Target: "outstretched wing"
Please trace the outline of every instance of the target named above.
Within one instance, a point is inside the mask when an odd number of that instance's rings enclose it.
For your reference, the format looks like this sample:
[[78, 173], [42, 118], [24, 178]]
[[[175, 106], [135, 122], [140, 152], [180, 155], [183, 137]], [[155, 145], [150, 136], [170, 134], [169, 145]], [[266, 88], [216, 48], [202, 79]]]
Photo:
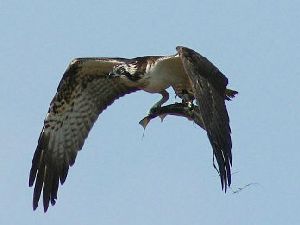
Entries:
[[57, 198], [57, 194], [59, 183], [63, 184], [67, 176], [69, 167], [74, 164], [77, 153], [82, 147], [87, 136], [99, 114], [104, 110], [118, 98], [126, 94], [136, 91], [137, 89], [124, 85], [119, 79], [108, 79], [107, 76], [115, 65], [126, 62], [126, 59], [118, 58], [83, 58], [72, 61], [63, 76], [58, 87], [57, 92], [52, 101], [39, 138], [38, 143], [32, 162], [29, 179], [29, 187], [35, 183], [33, 198], [33, 209], [37, 208], [41, 193], [43, 191], [43, 199], [44, 211], [47, 211], [50, 201], [53, 206]]
[[218, 164], [221, 181], [222, 189], [225, 188], [225, 192], [228, 184], [229, 187], [231, 183], [231, 175], [232, 155], [231, 151], [232, 147], [231, 135], [231, 130], [229, 124], [229, 118], [225, 103], [226, 93], [226, 87], [228, 83], [228, 79], [206, 58], [194, 51], [185, 47], [178, 46], [176, 49], [178, 52], [183, 64], [183, 66], [191, 81], [197, 104], [199, 108], [208, 137], [213, 149], [213, 152]]

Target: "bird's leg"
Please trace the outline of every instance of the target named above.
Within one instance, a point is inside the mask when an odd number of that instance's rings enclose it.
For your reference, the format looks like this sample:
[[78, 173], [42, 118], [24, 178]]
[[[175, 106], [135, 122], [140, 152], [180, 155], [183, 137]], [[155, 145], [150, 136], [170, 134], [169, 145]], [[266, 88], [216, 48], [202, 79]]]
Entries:
[[189, 99], [191, 98], [187, 99], [182, 99], [182, 104], [186, 105], [191, 111], [192, 109], [193, 111], [194, 107], [193, 99]]
[[193, 110], [194, 109], [194, 105], [193, 101], [190, 101], [183, 103], [186, 104], [190, 110]]
[[156, 110], [162, 106], [162, 104], [163, 104], [168, 101], [169, 97], [169, 93], [165, 90], [161, 90], [163, 91], [159, 92], [162, 96], [162, 98], [156, 103], [152, 106], [149, 112], [149, 114], [153, 114]]

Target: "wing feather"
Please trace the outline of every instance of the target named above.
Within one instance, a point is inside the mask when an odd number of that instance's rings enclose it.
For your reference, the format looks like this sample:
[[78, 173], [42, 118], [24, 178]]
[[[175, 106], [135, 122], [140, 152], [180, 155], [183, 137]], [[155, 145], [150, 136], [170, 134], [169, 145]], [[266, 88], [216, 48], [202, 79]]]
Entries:
[[29, 186], [35, 185], [33, 197], [33, 208], [36, 209], [42, 192], [43, 192], [43, 199], [44, 211], [47, 211], [50, 201], [53, 206], [57, 197], [57, 193], [60, 181], [61, 185], [65, 182], [69, 169], [74, 163], [78, 152], [82, 147], [87, 136], [99, 114], [104, 110], [118, 98], [126, 94], [136, 91], [138, 89], [127, 86], [117, 79], [107, 79], [106, 76], [116, 64], [124, 63], [127, 59], [117, 58], [112, 59], [102, 58], [84, 58], [75, 60], [70, 64], [59, 84], [56, 94], [51, 102], [44, 124], [32, 162], [29, 178]]
[[206, 58], [202, 56], [198, 53], [190, 49], [180, 46], [176, 48], [182, 61], [183, 66], [192, 83], [197, 104], [199, 108], [208, 137], [213, 149], [213, 152], [218, 164], [222, 188], [227, 188], [231, 183], [231, 175], [232, 155], [231, 151], [232, 147], [231, 135], [231, 130], [229, 124], [229, 118], [225, 103], [226, 93], [226, 87], [228, 83], [228, 79]]

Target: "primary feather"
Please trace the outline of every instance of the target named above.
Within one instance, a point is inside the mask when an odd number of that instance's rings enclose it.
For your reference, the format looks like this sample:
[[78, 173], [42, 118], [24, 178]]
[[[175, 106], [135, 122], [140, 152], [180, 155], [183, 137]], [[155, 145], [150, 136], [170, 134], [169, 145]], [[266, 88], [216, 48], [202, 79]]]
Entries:
[[192, 104], [195, 99], [200, 111], [204, 126], [213, 149], [213, 152], [218, 164], [222, 187], [226, 189], [231, 182], [231, 170], [232, 156], [231, 151], [232, 147], [228, 114], [225, 105], [225, 100], [233, 97], [237, 92], [226, 88], [228, 80], [210, 61], [193, 50], [183, 47], [177, 47], [178, 54], [169, 56], [147, 56], [130, 59], [120, 58], [80, 58], [72, 61], [64, 74], [53, 99], [50, 104], [32, 161], [32, 165], [29, 177], [29, 187], [34, 185], [33, 202], [33, 208], [36, 209], [42, 193], [44, 212], [48, 209], [50, 202], [53, 206], [57, 198], [58, 187], [65, 182], [69, 169], [74, 163], [78, 152], [81, 148], [99, 114], [120, 97], [139, 90], [143, 90], [150, 93], [158, 93], [162, 94], [162, 99], [153, 106], [150, 111], [162, 105], [167, 101], [169, 96], [166, 90], [170, 85], [185, 104]]

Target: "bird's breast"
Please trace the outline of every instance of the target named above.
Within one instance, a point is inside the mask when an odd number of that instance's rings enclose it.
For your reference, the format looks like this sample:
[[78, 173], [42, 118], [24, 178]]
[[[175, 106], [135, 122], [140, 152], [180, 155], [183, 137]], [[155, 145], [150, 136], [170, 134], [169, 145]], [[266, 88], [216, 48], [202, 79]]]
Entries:
[[140, 88], [145, 91], [151, 93], [157, 93], [168, 88], [172, 86], [175, 91], [176, 92], [179, 88], [180, 90], [184, 89], [189, 90], [191, 89], [191, 85], [189, 79], [184, 70], [181, 64], [175, 64], [172, 66], [165, 66], [162, 64], [156, 63], [158, 64], [148, 65], [146, 68], [144, 76], [139, 80], [140, 85], [141, 84]]
[[141, 89], [142, 89], [147, 92], [152, 93], [156, 93], [166, 89], [170, 87], [171, 85], [170, 78], [169, 80], [167, 75], [156, 69], [148, 69], [150, 70], [146, 70], [146, 72], [144, 76], [140, 81], [141, 85], [142, 83]]

